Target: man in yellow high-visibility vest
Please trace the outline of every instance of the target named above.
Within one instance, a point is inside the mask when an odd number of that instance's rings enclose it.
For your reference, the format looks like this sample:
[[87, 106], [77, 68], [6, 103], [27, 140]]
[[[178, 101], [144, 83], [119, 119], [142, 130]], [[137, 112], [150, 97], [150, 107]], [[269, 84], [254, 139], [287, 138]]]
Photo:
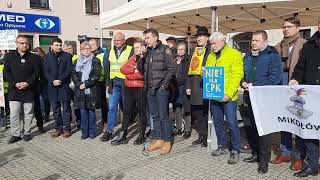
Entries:
[[107, 112], [108, 114], [106, 94], [105, 87], [105, 81], [106, 77], [105, 68], [104, 64], [107, 62], [107, 56], [101, 47], [100, 47], [97, 39], [90, 39], [89, 42], [91, 49], [91, 51], [94, 55], [100, 61], [102, 69], [101, 68], [101, 73], [98, 84], [98, 89], [100, 89], [96, 92], [100, 93], [96, 96], [98, 96], [100, 100], [98, 102], [102, 103], [101, 104], [101, 115], [102, 131], [104, 132], [105, 127], [104, 129], [106, 122], [107, 124]]
[[[0, 122], [0, 127], [5, 127], [6, 125], [6, 118], [9, 114], [8, 113], [9, 104], [7, 96], [8, 92], [8, 88], [9, 86], [8, 82], [4, 81], [3, 82], [4, 93], [5, 99], [5, 106], [7, 107], [1, 107]], [[0, 71], [3, 72], [4, 68], [4, 64], [3, 60], [6, 53], [6, 51], [2, 50], [1, 49], [0, 56]]]
[[112, 135], [115, 124], [117, 111], [119, 102], [124, 102], [124, 91], [125, 87], [124, 84], [125, 76], [120, 72], [120, 68], [124, 65], [133, 54], [132, 47], [125, 44], [125, 35], [119, 31], [113, 38], [114, 46], [110, 51], [106, 67], [106, 74], [110, 76], [106, 76], [106, 90], [110, 95], [109, 100], [108, 117], [107, 130], [104, 134], [100, 139], [102, 141], [107, 141], [112, 139]]

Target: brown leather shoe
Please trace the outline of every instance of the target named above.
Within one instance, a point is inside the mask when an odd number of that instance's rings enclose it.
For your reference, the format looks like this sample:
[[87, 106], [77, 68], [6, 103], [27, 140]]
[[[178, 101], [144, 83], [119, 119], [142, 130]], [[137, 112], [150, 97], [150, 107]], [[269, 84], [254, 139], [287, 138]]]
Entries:
[[280, 164], [284, 162], [288, 162], [292, 159], [291, 158], [290, 156], [285, 156], [281, 155], [277, 157], [271, 162], [274, 164]]
[[63, 137], [65, 138], [69, 138], [72, 134], [73, 133], [67, 131], [63, 133]]
[[51, 132], [50, 135], [52, 138], [60, 137], [59, 136], [63, 133], [60, 131], [53, 131], [55, 132]]
[[150, 144], [148, 148], [146, 149], [149, 151], [154, 151], [162, 148], [162, 147], [164, 143], [164, 141], [162, 140], [155, 140], [155, 142]]
[[291, 163], [290, 168], [291, 170], [298, 171], [302, 170], [303, 165], [303, 161], [301, 160], [296, 160], [296, 161]]
[[169, 141], [168, 143], [166, 140], [163, 144], [162, 148], [160, 149], [160, 153], [161, 155], [165, 155], [170, 153], [171, 149], [172, 145], [171, 147], [171, 142]]

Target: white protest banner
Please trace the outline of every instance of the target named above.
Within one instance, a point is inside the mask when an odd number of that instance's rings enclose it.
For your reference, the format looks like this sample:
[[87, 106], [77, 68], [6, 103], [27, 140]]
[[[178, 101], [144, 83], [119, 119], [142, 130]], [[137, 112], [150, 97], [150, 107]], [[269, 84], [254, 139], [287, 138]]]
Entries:
[[320, 109], [319, 105], [320, 99], [320, 86], [314, 85], [302, 85], [300, 86], [258, 86], [249, 88], [250, 98], [257, 128], [259, 135], [260, 136], [275, 132], [283, 131], [290, 132], [306, 139], [320, 139]]
[[15, 50], [16, 48], [16, 44], [15, 42], [18, 35], [18, 30], [0, 30], [0, 50]]

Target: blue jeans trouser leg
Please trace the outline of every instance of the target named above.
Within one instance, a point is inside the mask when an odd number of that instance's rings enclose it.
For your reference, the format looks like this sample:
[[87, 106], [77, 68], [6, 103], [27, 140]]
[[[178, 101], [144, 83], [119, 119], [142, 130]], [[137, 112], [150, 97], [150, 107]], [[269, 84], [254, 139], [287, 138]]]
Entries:
[[112, 91], [112, 93], [109, 98], [109, 102], [108, 115], [107, 122], [108, 132], [112, 133], [115, 125], [117, 113], [118, 107], [118, 105], [120, 101], [120, 98], [123, 102], [124, 105], [124, 89], [122, 80], [115, 79], [111, 82], [113, 82]]
[[89, 122], [88, 121], [89, 125], [89, 136], [91, 137], [95, 137], [97, 133], [97, 129], [96, 120], [97, 122], [96, 118], [96, 114], [94, 109], [90, 109], [88, 110], [89, 114], [89, 120], [88, 118]]
[[[292, 148], [292, 134], [288, 132], [281, 131], [280, 133], [281, 137], [281, 143], [280, 145], [281, 155], [286, 156], [291, 156]], [[296, 160], [300, 160], [304, 158], [305, 156], [305, 148], [303, 140], [299, 136], [295, 136], [295, 150], [294, 155]]]
[[168, 109], [168, 105], [169, 91], [164, 89], [160, 88], [156, 90], [149, 88], [147, 95], [148, 99], [149, 109], [153, 119], [154, 125], [154, 137], [157, 139], [161, 139], [165, 141], [171, 141], [172, 139], [172, 134], [171, 136], [172, 130], [172, 125], [170, 121], [169, 122]]
[[307, 159], [308, 167], [309, 167], [314, 171], [318, 172], [318, 168], [319, 154], [320, 154], [319, 149], [319, 140], [311, 139], [304, 139], [304, 141], [306, 148]]
[[211, 111], [213, 115], [214, 125], [216, 132], [218, 141], [218, 145], [226, 147], [227, 146], [227, 142], [224, 125], [224, 114], [226, 117], [227, 124], [231, 131], [231, 150], [240, 153], [240, 131], [238, 126], [238, 122], [237, 118], [236, 113], [237, 104], [236, 101], [223, 102], [211, 101]]
[[83, 138], [87, 138], [89, 135], [88, 129], [89, 123], [89, 114], [88, 109], [82, 108], [80, 109], [81, 119], [80, 125], [82, 136]]

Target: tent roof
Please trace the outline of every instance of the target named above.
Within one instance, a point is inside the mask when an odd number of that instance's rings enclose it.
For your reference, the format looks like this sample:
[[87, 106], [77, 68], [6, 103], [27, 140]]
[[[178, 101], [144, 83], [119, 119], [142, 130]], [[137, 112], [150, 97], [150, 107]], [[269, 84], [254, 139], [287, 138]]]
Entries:
[[228, 0], [185, 0], [181, 1], [173, 0], [134, 0], [115, 9], [102, 13], [100, 17], [100, 24], [101, 28], [125, 30], [142, 30], [146, 29], [148, 21], [149, 26], [158, 30], [163, 33], [186, 36], [195, 34], [198, 26], [205, 26], [211, 28], [212, 15], [212, 11], [210, 7], [216, 6], [217, 10], [219, 26], [219, 31], [226, 32], [239, 32], [252, 31], [260, 29], [272, 29], [279, 28], [285, 18], [297, 15], [301, 20], [302, 26], [306, 26], [315, 25], [317, 21], [317, 17], [320, 16], [320, 0]]

